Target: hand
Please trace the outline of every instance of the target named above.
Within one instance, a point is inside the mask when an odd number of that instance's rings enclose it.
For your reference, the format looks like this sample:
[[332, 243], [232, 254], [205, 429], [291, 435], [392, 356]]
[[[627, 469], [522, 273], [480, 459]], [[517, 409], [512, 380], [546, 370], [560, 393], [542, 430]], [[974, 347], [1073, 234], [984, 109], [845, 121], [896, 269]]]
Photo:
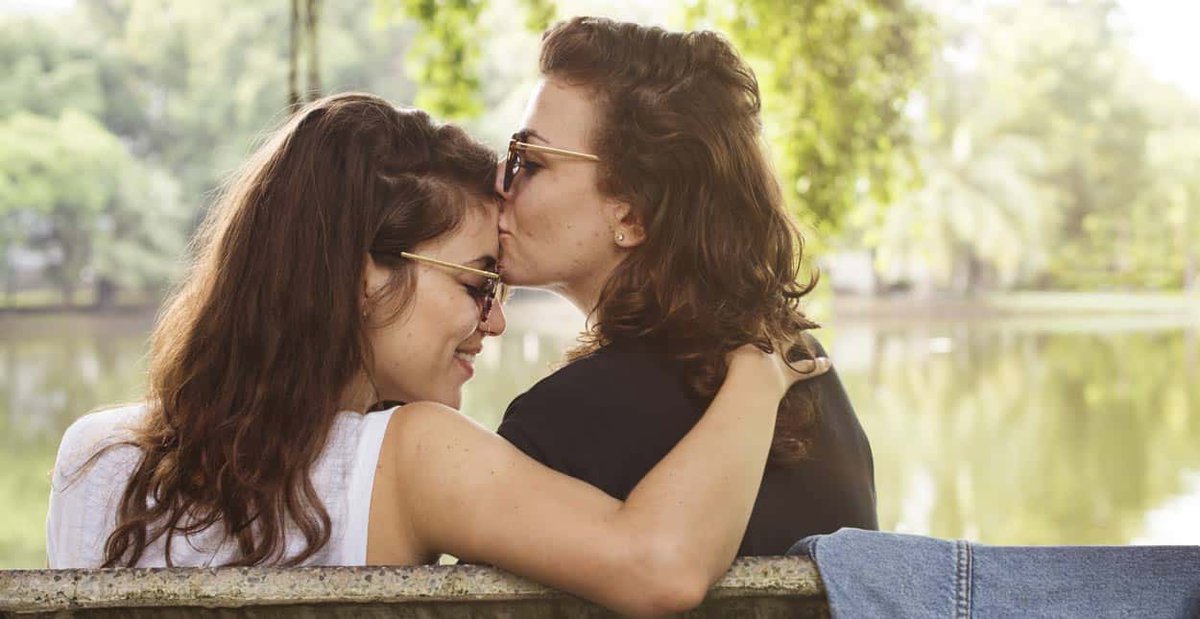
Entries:
[[775, 346], [776, 353], [765, 353], [753, 344], [746, 344], [728, 353], [729, 372], [733, 372], [737, 368], [743, 368], [758, 375], [772, 378], [782, 393], [798, 382], [818, 377], [828, 372], [832, 365], [828, 357], [818, 357], [814, 359], [800, 359], [789, 363], [782, 352], [783, 346]]

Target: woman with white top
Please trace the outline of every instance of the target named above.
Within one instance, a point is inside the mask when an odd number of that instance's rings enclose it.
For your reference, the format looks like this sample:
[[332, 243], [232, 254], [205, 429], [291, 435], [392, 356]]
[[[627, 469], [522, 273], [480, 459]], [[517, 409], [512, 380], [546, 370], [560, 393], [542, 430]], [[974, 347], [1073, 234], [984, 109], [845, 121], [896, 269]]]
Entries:
[[[492, 189], [495, 155], [454, 126], [437, 124], [421, 111], [396, 108], [372, 95], [348, 94], [323, 98], [295, 115], [250, 159], [215, 206], [197, 237], [193, 267], [164, 310], [153, 333], [148, 392], [143, 403], [85, 415], [65, 433], [55, 468], [47, 537], [50, 567], [422, 564], [444, 553], [495, 565], [630, 614], [654, 614], [694, 607], [733, 560], [762, 477], [780, 398], [801, 375], [773, 354], [767, 338], [729, 354], [730, 373], [701, 421], [623, 501], [542, 466], [455, 410], [484, 340], [505, 330], [504, 313], [495, 300], [499, 279], [496, 199]], [[828, 362], [802, 361], [808, 376], [821, 374]]]

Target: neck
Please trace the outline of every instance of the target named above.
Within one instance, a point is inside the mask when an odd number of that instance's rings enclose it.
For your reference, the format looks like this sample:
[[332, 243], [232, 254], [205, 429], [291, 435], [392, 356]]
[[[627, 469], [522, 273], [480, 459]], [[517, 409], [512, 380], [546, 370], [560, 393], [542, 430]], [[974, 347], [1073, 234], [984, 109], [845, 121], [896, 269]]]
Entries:
[[344, 389], [339, 400], [338, 411], [347, 410], [366, 412], [368, 408], [376, 402], [378, 396], [374, 386], [364, 372], [360, 372]]
[[605, 267], [583, 275], [571, 281], [551, 285], [547, 287], [568, 300], [587, 317], [590, 323], [596, 318], [595, 314], [602, 289], [609, 279], [619, 262], [619, 261]]

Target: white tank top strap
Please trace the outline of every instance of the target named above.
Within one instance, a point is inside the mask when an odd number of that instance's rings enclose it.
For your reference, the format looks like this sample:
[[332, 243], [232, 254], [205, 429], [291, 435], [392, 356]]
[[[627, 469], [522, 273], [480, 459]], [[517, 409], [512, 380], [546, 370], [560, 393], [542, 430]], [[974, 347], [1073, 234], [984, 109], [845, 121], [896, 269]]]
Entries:
[[343, 555], [338, 563], [342, 565], [365, 565], [367, 552], [368, 530], [372, 492], [375, 474], [383, 440], [394, 408], [383, 411], [373, 412], [364, 416], [361, 424], [358, 443], [346, 490], [348, 510], [344, 541], [342, 545]]

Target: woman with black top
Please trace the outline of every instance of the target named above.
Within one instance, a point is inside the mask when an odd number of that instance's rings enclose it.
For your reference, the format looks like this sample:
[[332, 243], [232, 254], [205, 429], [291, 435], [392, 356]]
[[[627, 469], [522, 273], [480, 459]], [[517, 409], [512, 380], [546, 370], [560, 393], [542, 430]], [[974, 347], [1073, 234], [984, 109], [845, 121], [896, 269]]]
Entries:
[[[787, 339], [814, 327], [797, 305], [816, 283], [797, 284], [802, 244], [763, 149], [758, 85], [753, 73], [726, 40], [712, 32], [676, 32], [596, 18], [575, 18], [555, 26], [543, 35], [538, 83], [496, 181], [504, 199], [499, 220], [504, 278], [512, 285], [545, 287], [567, 298], [589, 317], [583, 345], [571, 353], [572, 362], [512, 402], [498, 432], [535, 459], [623, 498], [700, 417], [726, 370], [723, 354], [765, 333]], [[768, 467], [739, 555], [783, 554], [798, 538], [844, 527], [877, 528], [871, 447], [835, 372], [792, 388], [778, 413]], [[807, 355], [824, 355], [814, 339], [805, 337]]]

